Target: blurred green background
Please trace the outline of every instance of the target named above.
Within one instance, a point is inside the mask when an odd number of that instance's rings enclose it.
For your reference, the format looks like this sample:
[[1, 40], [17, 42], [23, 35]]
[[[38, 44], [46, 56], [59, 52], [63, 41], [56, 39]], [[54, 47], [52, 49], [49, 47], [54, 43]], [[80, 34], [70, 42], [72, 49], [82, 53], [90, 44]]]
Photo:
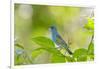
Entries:
[[[30, 61], [27, 59], [31, 57], [30, 55], [33, 50], [40, 47], [40, 46], [32, 41], [32, 38], [35, 37], [39, 36], [43, 36], [47, 37], [51, 39], [51, 32], [49, 31], [49, 27], [53, 25], [55, 25], [58, 31], [61, 36], [65, 41], [65, 42], [69, 44], [70, 47], [73, 52], [77, 49], [81, 48], [85, 48], [87, 49], [89, 44], [91, 40], [92, 35], [85, 29], [83, 27], [87, 22], [87, 17], [91, 17], [92, 11], [93, 13], [93, 8], [85, 7], [80, 7], [64, 6], [55, 6], [43, 5], [39, 5], [23, 4], [15, 4], [14, 7], [14, 35], [15, 43], [19, 44], [23, 46], [28, 57], [26, 60], [23, 60], [23, 58], [19, 60], [16, 60], [16, 58], [17, 54], [15, 52], [15, 64], [17, 65], [18, 63], [23, 64], [30, 64]], [[51, 55], [48, 52], [44, 51], [43, 51], [38, 57], [34, 59], [33, 63], [35, 64], [40, 63], [50, 63], [50, 59], [49, 61]], [[17, 48], [15, 47], [14, 49], [16, 50]]]

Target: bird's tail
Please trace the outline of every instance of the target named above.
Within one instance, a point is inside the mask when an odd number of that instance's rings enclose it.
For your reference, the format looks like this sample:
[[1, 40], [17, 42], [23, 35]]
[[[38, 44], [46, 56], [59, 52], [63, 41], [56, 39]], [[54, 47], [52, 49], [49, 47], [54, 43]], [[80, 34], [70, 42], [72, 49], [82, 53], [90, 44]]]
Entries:
[[68, 49], [66, 49], [71, 56], [73, 54], [72, 51], [67, 48]]

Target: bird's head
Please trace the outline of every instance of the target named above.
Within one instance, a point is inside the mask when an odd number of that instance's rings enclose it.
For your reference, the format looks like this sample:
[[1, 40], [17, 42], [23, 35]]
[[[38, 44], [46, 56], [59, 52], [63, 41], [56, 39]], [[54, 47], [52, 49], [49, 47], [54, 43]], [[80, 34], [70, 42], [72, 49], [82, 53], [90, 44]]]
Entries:
[[56, 27], [54, 26], [50, 26], [49, 30], [53, 33], [57, 33]]
[[56, 30], [56, 27], [54, 26], [50, 26], [50, 28], [48, 29], [52, 30]]

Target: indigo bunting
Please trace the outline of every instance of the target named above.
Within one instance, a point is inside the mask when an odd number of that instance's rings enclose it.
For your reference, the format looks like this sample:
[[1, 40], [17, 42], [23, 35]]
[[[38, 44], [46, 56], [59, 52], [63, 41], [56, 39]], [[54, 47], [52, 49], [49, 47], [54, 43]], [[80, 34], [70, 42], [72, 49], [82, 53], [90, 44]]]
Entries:
[[68, 45], [62, 38], [57, 31], [56, 27], [55, 26], [51, 26], [50, 28], [52, 36], [52, 39], [55, 43], [60, 49], [62, 48], [66, 50], [70, 55], [72, 54], [71, 50], [70, 50]]

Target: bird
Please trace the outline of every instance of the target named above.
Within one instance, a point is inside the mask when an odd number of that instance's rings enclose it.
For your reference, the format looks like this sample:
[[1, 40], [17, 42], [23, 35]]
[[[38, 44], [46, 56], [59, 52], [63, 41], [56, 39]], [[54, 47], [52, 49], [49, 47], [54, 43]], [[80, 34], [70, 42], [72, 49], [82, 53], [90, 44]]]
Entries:
[[71, 55], [73, 54], [71, 50], [70, 50], [68, 45], [63, 39], [58, 32], [55, 26], [50, 26], [50, 29], [53, 42], [60, 48], [64, 48], [66, 51], [67, 52]]

